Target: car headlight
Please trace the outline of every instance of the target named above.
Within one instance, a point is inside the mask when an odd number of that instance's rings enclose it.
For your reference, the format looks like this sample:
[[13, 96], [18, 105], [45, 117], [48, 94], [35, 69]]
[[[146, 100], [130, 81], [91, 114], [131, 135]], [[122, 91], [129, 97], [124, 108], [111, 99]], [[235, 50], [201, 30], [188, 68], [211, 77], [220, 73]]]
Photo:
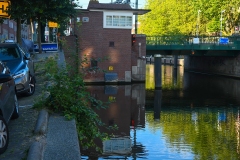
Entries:
[[28, 73], [24, 70], [22, 70], [18, 71], [18, 72], [14, 74], [13, 78], [15, 79], [18, 78], [23, 77]]

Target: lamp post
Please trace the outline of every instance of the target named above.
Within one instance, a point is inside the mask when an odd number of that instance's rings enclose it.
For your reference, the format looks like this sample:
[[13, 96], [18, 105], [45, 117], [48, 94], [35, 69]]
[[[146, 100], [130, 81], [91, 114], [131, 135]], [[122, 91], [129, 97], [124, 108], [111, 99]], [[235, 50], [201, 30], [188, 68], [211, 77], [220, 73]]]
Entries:
[[198, 10], [197, 21], [196, 30], [196, 34], [197, 38], [199, 34], [199, 30], [200, 20], [200, 16], [199, 18], [201, 10]]
[[222, 15], [225, 11], [226, 10], [222, 10], [221, 12], [220, 23], [221, 21], [220, 26], [220, 38], [222, 35], [222, 19], [223, 21]]

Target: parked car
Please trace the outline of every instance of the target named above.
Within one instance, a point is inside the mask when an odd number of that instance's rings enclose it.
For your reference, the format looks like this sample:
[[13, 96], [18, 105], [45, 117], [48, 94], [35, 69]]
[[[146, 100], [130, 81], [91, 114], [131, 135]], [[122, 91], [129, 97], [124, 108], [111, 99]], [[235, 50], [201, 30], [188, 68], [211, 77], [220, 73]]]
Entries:
[[8, 127], [8, 123], [11, 118], [14, 119], [18, 118], [19, 116], [18, 111], [18, 107], [19, 107], [17, 98], [15, 90], [15, 83], [13, 78], [11, 74], [10, 75], [10, 71], [0, 60], [0, 154], [2, 154], [7, 149], [9, 141], [9, 134]]
[[30, 53], [29, 53], [18, 44], [16, 43], [1, 43], [0, 46], [0, 61], [5, 62], [8, 67], [13, 75], [15, 82], [17, 94], [22, 94], [28, 96], [32, 95], [35, 91], [35, 84], [34, 67], [34, 63], [31, 57]]

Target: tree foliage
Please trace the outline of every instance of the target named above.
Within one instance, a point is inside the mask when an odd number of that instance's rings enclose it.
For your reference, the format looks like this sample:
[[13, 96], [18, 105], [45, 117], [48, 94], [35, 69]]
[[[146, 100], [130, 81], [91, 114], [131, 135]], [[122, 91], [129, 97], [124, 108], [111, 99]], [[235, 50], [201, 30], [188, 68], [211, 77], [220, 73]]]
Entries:
[[[26, 19], [29, 23], [30, 20], [39, 22], [38, 23], [38, 33], [41, 33], [41, 27], [43, 23], [44, 25], [49, 21], [57, 22], [57, 23], [61, 24], [66, 22], [66, 18], [67, 20], [75, 15], [75, 11], [74, 7], [76, 7], [76, 4], [71, 3], [71, 1], [67, 0], [20, 0], [22, 1], [16, 0], [10, 0], [11, 4], [8, 11], [10, 18], [17, 21], [17, 37], [19, 44], [21, 41], [21, 21], [25, 21]], [[41, 39], [41, 34], [38, 34], [38, 41], [40, 47]]]
[[177, 1], [175, 0], [147, 0], [146, 4], [144, 8], [152, 10], [148, 13], [139, 17], [140, 26], [139, 28], [139, 32], [149, 35], [195, 35], [198, 29], [200, 35], [206, 35], [219, 34], [221, 26], [221, 14], [222, 16], [222, 31], [224, 35], [230, 35], [234, 33], [234, 27], [240, 25], [239, 21], [240, 15], [240, 1], [236, 0], [197, 0], [199, 1], [193, 0], [188, 1], [186, 0]]

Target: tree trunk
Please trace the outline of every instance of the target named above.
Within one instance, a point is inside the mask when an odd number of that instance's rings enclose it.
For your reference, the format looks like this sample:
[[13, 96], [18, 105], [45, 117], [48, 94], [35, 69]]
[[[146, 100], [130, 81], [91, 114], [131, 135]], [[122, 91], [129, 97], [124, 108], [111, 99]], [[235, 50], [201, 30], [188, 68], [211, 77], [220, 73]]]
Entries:
[[21, 36], [21, 20], [19, 17], [17, 20], [17, 44], [18, 42], [21, 46], [22, 43]]
[[39, 15], [38, 18], [38, 43], [39, 53], [42, 53], [41, 38], [41, 20]]

